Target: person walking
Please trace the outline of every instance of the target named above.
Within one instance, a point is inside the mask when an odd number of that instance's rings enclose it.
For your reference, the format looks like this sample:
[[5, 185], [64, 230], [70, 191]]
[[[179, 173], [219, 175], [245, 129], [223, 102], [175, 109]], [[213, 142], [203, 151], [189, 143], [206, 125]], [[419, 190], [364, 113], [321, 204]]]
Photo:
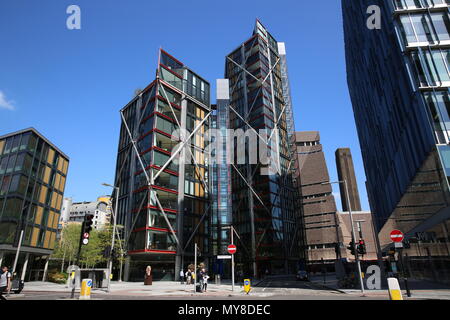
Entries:
[[180, 270], [180, 284], [184, 284], [184, 271], [182, 270]]
[[7, 300], [3, 295], [4, 292], [9, 292], [11, 288], [11, 274], [8, 270], [8, 267], [4, 266], [3, 266], [1, 270], [0, 279], [0, 300]]

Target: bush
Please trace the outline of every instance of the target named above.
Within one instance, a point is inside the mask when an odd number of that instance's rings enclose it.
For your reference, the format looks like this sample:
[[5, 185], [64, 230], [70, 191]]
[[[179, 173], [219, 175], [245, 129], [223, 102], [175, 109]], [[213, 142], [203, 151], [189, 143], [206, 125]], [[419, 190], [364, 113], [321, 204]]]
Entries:
[[66, 282], [68, 278], [68, 274], [66, 273], [62, 273], [55, 270], [50, 272], [49, 271], [48, 278], [47, 276], [49, 282], [51, 282], [61, 284], [67, 283]]

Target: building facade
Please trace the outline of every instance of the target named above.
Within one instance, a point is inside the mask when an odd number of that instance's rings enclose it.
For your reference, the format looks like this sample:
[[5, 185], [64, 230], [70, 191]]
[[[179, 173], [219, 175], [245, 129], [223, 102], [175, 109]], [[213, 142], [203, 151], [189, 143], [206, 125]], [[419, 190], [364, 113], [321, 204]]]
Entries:
[[[227, 247], [231, 242], [231, 236], [229, 227], [233, 224], [232, 209], [231, 165], [226, 161], [230, 153], [228, 141], [229, 127], [229, 105], [230, 100], [229, 89], [229, 81], [226, 79], [218, 79], [216, 83], [217, 90], [216, 95], [217, 102], [213, 107], [214, 111], [211, 117], [211, 127], [218, 131], [215, 142], [211, 141], [212, 144], [216, 143], [216, 148], [211, 154], [212, 190], [211, 238], [212, 244], [212, 253], [214, 257], [221, 255], [228, 255]], [[220, 275], [222, 279], [227, 278], [231, 278], [231, 261], [214, 258], [212, 273]]]
[[211, 207], [208, 156], [204, 151], [206, 146], [203, 135], [209, 129], [211, 112], [209, 83], [191, 70], [184, 64], [161, 49], [159, 53], [159, 58], [156, 79], [143, 90], [121, 110], [122, 123], [119, 144], [115, 183], [121, 192], [112, 196], [119, 198], [118, 223], [125, 226], [125, 242], [128, 247], [128, 256], [125, 268], [125, 280], [141, 281], [147, 266], [152, 266], [154, 280], [170, 280], [178, 277], [179, 271], [194, 261], [194, 242], [198, 245], [203, 258], [207, 262], [210, 255], [210, 215]]
[[353, 160], [350, 148], [338, 148], [335, 153], [337, 172], [339, 181], [346, 181], [349, 194], [350, 204], [348, 202], [346, 193], [345, 189], [341, 184], [340, 187], [342, 210], [344, 211], [348, 211], [350, 206], [352, 211], [362, 211], [361, 206], [357, 182], [354, 167]]
[[[367, 1], [342, 0], [348, 81], [367, 179], [369, 199], [379, 234], [382, 249], [386, 252], [392, 244], [388, 234], [395, 228], [404, 232], [411, 247], [404, 250], [412, 276], [443, 282], [450, 282], [450, 251], [449, 238], [450, 216], [449, 199], [450, 151], [448, 131], [450, 105], [449, 92], [450, 81], [449, 62], [450, 26], [448, 2], [443, 0], [425, 1]], [[367, 9], [374, 4], [379, 8], [380, 29], [374, 29], [368, 21]]]
[[[320, 264], [334, 264], [335, 260], [340, 258], [346, 253], [343, 244], [342, 233], [339, 227], [339, 222], [335, 200], [333, 194], [326, 162], [322, 146], [320, 142], [320, 133], [314, 132], [295, 132], [296, 155], [298, 159], [299, 192], [302, 196], [301, 201], [303, 212], [303, 220], [305, 232], [308, 263], [311, 265]], [[336, 251], [337, 246], [339, 251]]]
[[[292, 273], [297, 270], [301, 257], [298, 225], [299, 213], [296, 205], [297, 191], [293, 183], [292, 164], [286, 107], [291, 107], [286, 98], [289, 93], [282, 89], [284, 84], [286, 88], [287, 72], [282, 73], [283, 63], [286, 63], [284, 50], [280, 53], [278, 43], [262, 24], [257, 20], [252, 37], [240, 45], [226, 57], [225, 76], [229, 81], [230, 95], [230, 107], [229, 115], [230, 127], [235, 133], [233, 160], [234, 164], [231, 172], [232, 190], [233, 224], [245, 245], [237, 254], [237, 266], [242, 272], [256, 277], [267, 272], [274, 274], [281, 273]], [[263, 133], [256, 139], [268, 147], [269, 165], [262, 159], [264, 155], [257, 155], [250, 153], [250, 136], [255, 137], [257, 132]], [[237, 153], [238, 145], [245, 147], [246, 155], [239, 159]], [[252, 156], [257, 156], [256, 164], [252, 164], [250, 160]]]
[[80, 202], [72, 203], [69, 210], [69, 218], [67, 223], [82, 223], [85, 219], [85, 215], [94, 215], [92, 227], [97, 230], [101, 230], [108, 226], [110, 221], [110, 212], [108, 212], [109, 202], [103, 201], [95, 201], [93, 202]]
[[54, 249], [69, 164], [69, 158], [53, 144], [33, 128], [23, 130], [0, 136], [0, 264], [13, 267], [17, 248], [22, 233], [22, 244], [16, 270], [18, 277], [27, 281], [41, 280], [45, 274], [49, 256]]

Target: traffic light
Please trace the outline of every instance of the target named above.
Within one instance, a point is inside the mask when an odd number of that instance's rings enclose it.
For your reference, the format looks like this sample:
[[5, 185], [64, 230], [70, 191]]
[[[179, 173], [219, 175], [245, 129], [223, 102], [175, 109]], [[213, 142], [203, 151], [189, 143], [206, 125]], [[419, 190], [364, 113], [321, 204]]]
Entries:
[[362, 238], [359, 242], [358, 247], [358, 253], [362, 255], [365, 255], [367, 252], [365, 242]]
[[349, 243], [349, 247], [348, 245], [347, 249], [350, 250], [351, 254], [355, 256], [356, 254], [355, 250], [353, 249], [355, 249], [353, 240]]
[[94, 215], [90, 214], [86, 214], [85, 217], [84, 221], [82, 225], [82, 244], [87, 245], [89, 241], [90, 233], [92, 231], [92, 227]]
[[111, 246], [107, 246], [107, 248], [106, 246], [103, 252], [103, 257], [105, 258], [109, 258], [111, 255]]

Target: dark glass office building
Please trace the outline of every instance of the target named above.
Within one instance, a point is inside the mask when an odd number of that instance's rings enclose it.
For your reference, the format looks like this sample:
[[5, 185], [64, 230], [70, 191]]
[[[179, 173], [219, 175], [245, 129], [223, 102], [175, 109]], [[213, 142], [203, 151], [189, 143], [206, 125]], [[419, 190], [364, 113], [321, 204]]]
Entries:
[[[443, 282], [450, 282], [450, 243], [449, 239], [450, 215], [449, 177], [450, 173], [450, 138], [449, 134], [450, 114], [450, 33], [449, 2], [442, 0], [394, 0], [342, 0], [343, 11], [348, 81], [365, 168], [369, 198], [379, 232], [382, 249], [386, 251], [392, 244], [388, 234], [394, 229], [403, 230], [411, 248], [405, 249], [406, 265], [413, 276]], [[373, 18], [379, 18], [380, 28], [376, 28]]]
[[48, 266], [48, 259], [55, 246], [57, 232], [69, 163], [69, 158], [53, 144], [33, 128], [23, 130], [0, 136], [0, 264], [13, 267], [17, 248], [22, 233], [22, 240], [20, 253], [16, 269], [17, 277], [27, 281], [43, 280]]
[[[204, 134], [210, 128], [210, 84], [164, 50], [160, 50], [156, 80], [151, 83], [121, 110], [122, 121], [119, 144], [115, 184], [120, 189], [119, 200], [118, 223], [125, 226], [124, 236], [128, 246], [128, 256], [125, 268], [125, 279], [132, 281], [142, 281], [146, 266], [152, 266], [154, 280], [171, 280], [177, 277], [181, 269], [186, 270], [187, 265], [194, 262], [194, 242], [198, 245], [204, 261], [208, 262], [210, 254], [210, 190], [208, 156], [205, 152]], [[186, 130], [186, 135], [176, 134], [176, 130]], [[185, 143], [188, 137], [192, 138]]]
[[[212, 252], [214, 257], [212, 270], [214, 274], [218, 274], [223, 278], [231, 278], [231, 260], [216, 259], [218, 255], [228, 255], [227, 247], [231, 242], [231, 229], [228, 228], [233, 224], [232, 215], [232, 200], [231, 173], [231, 166], [227, 161], [227, 157], [230, 145], [226, 142], [228, 138], [229, 120], [229, 105], [230, 100], [229, 93], [229, 81], [226, 79], [217, 79], [216, 85], [217, 91], [216, 97], [217, 103], [213, 107], [213, 113], [211, 117], [211, 127], [221, 133], [210, 142], [216, 146], [211, 155], [212, 189], [212, 199], [211, 230]], [[239, 242], [236, 239], [235, 243]]]
[[[249, 142], [245, 145], [246, 155], [245, 164], [239, 163], [235, 151], [235, 164], [231, 170], [233, 223], [241, 237], [244, 244], [237, 255], [237, 268], [245, 274], [256, 276], [263, 274], [267, 271], [272, 274], [283, 274], [295, 272], [301, 257], [298, 227], [299, 212], [296, 204], [298, 194], [292, 179], [292, 160], [289, 137], [294, 135], [288, 131], [288, 123], [287, 114], [292, 115], [285, 108], [290, 105], [289, 93], [282, 89], [287, 86], [287, 69], [282, 66], [286, 61], [285, 57], [280, 57], [278, 43], [260, 22], [257, 20], [252, 37], [240, 45], [226, 57], [225, 77], [229, 79], [230, 97], [230, 109], [229, 113], [230, 129], [241, 129], [246, 133], [265, 129], [272, 138], [267, 140], [268, 152], [278, 165], [277, 173], [267, 169], [259, 154], [257, 164], [250, 164]], [[235, 137], [237, 142], [241, 137]], [[290, 131], [294, 130], [291, 124]]]

